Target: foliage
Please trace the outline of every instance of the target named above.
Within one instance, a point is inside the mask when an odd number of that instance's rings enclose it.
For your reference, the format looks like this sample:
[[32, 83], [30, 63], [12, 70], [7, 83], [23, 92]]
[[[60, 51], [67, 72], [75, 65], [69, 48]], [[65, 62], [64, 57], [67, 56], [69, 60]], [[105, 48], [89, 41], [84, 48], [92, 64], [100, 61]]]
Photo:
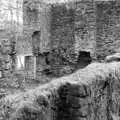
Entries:
[[79, 70], [75, 73], [68, 76], [64, 77], [54, 80], [47, 84], [43, 85], [41, 85], [35, 89], [30, 90], [24, 93], [22, 93], [22, 92], [18, 94], [10, 95], [6, 97], [0, 101], [0, 114], [1, 120], [9, 119], [10, 120], [40, 120], [38, 119], [46, 120], [50, 120], [55, 119], [59, 120], [61, 118], [65, 119], [65, 115], [69, 119], [71, 115], [74, 120], [80, 119], [99, 120], [103, 119], [106, 120], [111, 117], [119, 116], [119, 107], [120, 102], [118, 97], [116, 96], [119, 96], [119, 92], [120, 68], [120, 63], [118, 62], [114, 62], [112, 63], [95, 63], [91, 64], [87, 67], [85, 69]]

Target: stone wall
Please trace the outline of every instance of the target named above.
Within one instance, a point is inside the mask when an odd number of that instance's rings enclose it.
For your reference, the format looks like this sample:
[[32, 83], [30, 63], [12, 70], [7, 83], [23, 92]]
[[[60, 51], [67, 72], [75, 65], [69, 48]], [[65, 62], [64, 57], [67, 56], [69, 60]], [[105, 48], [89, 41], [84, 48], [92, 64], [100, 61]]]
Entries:
[[[58, 3], [53, 3], [49, 4], [46, 2], [34, 1], [30, 1], [26, 0], [25, 2], [24, 0], [24, 39], [23, 43], [26, 43], [22, 46], [24, 46], [24, 53], [33, 53], [35, 56], [40, 54], [44, 54], [45, 52], [49, 52], [53, 58], [54, 59], [51, 59], [49, 66], [50, 64], [52, 71], [56, 72], [65, 71], [62, 69], [70, 68], [70, 69], [75, 67], [76, 61], [77, 62], [80, 51], [84, 51], [89, 52], [93, 59], [99, 60], [103, 60], [106, 56], [115, 52], [119, 52], [119, 44], [120, 46], [119, 37], [119, 21], [120, 23], [119, 16], [119, 2], [111, 1], [112, 2], [108, 1], [107, 2], [94, 0], [95, 1], [90, 0], [80, 1], [80, 0], [68, 2]], [[36, 32], [41, 33], [36, 37], [32, 37]], [[36, 38], [37, 40], [36, 45], [31, 43], [35, 43]], [[38, 49], [33, 49], [34, 47], [35, 45]], [[68, 61], [65, 64], [64, 61]]]
[[24, 35], [24, 42], [29, 42], [30, 51], [27, 52], [32, 52], [32, 36], [35, 31], [40, 31], [40, 36], [39, 40], [40, 40], [39, 44], [39, 48], [41, 53], [49, 50], [49, 45], [50, 47], [49, 42], [50, 42], [49, 39], [50, 34], [49, 33], [50, 27], [49, 29], [50, 25], [50, 6], [46, 4], [42, 3], [41, 3], [38, 1], [24, 1], [23, 13], [24, 11], [23, 17], [24, 31], [23, 29]]
[[[37, 54], [43, 54], [45, 52], [50, 51], [50, 38], [49, 40], [50, 34], [50, 18], [51, 14], [50, 10], [50, 6], [46, 4], [42, 3], [39, 1], [32, 1], [24, 0], [23, 14], [23, 18], [24, 30], [23, 28], [24, 37], [22, 42], [23, 44], [23, 52], [22, 50], [21, 54], [31, 54], [36, 57], [36, 59], [35, 63], [37, 64], [34, 71], [36, 71], [36, 79], [38, 79], [41, 75], [41, 71], [43, 70], [44, 66], [42, 59], [37, 59], [40, 58], [40, 55]], [[43, 58], [45, 57], [44, 55]]]
[[96, 32], [96, 20], [95, 3], [92, 1], [88, 0], [86, 1], [79, 1], [75, 3], [75, 13], [74, 20], [75, 18], [74, 22], [75, 21], [74, 27], [75, 41], [74, 43], [75, 47], [76, 54], [77, 53], [80, 51], [88, 51], [90, 52], [92, 57], [94, 58], [95, 56], [95, 52], [96, 40], [95, 36]]
[[120, 2], [118, 1], [108, 1], [104, 2], [96, 2], [96, 29], [97, 27], [96, 32], [96, 52], [98, 59], [104, 59], [105, 56], [112, 54], [116, 52], [120, 52], [119, 50], [120, 50], [119, 48], [120, 44]]
[[[53, 68], [51, 68], [54, 73], [59, 76], [60, 72], [62, 75], [62, 69], [68, 65], [63, 64], [65, 63], [65, 59], [63, 62], [62, 57], [65, 53], [66, 58], [69, 61], [74, 61], [72, 62], [76, 61], [72, 59], [72, 52], [73, 54], [75, 53], [74, 48], [74, 40], [75, 42], [74, 33], [74, 16], [75, 12], [74, 7], [74, 3], [70, 2], [72, 3], [66, 4], [55, 4], [51, 5], [51, 29], [50, 31], [51, 35], [50, 39], [51, 43], [51, 49], [54, 51], [50, 52], [53, 54], [51, 56], [53, 57], [51, 62], [50, 63], [52, 67]], [[75, 59], [74, 55], [73, 58]], [[69, 57], [69, 58], [66, 57], [70, 56]], [[54, 64], [53, 62], [54, 60]]]
[[[58, 5], [53, 5], [51, 12], [52, 13], [51, 30], [51, 41], [52, 47], [59, 48], [66, 48], [68, 53], [65, 54], [70, 54], [72, 50], [73, 55], [74, 53], [78, 54], [80, 50], [81, 51], [88, 51], [91, 53], [92, 57], [95, 57], [96, 36], [95, 37], [96, 29], [96, 11], [95, 3], [90, 1], [76, 1], [78, 2], [73, 1], [73, 2], [66, 3]], [[75, 56], [74, 59], [76, 59]]]
[[74, 7], [74, 3], [72, 6], [72, 2], [70, 5], [64, 4], [56, 5], [52, 5], [51, 10], [51, 45], [52, 49], [56, 48], [60, 48], [60, 47], [68, 49], [72, 48], [74, 43], [74, 13], [75, 15]]
[[[48, 65], [50, 70], [55, 76], [60, 76], [65, 74], [66, 73], [72, 73], [72, 72], [75, 67], [76, 63], [78, 59], [80, 49], [81, 50], [89, 51], [91, 52], [90, 53], [94, 53], [92, 52], [94, 48], [93, 42], [89, 42], [92, 44], [88, 45], [89, 43], [84, 44], [84, 48], [76, 48], [76, 43], [80, 43], [80, 39], [78, 37], [76, 33], [76, 32], [80, 31], [79, 26], [76, 25], [78, 19], [80, 15], [76, 13], [81, 11], [76, 9], [80, 7], [74, 2], [63, 3], [57, 4], [47, 4], [38, 2], [38, 5], [36, 1], [24, 1], [24, 34], [25, 40], [24, 40], [27, 46], [28, 47], [24, 49], [24, 51], [31, 52], [34, 54], [32, 55], [38, 56], [41, 54], [43, 54], [48, 51], [50, 53], [47, 57], [48, 60], [49, 58], [49, 64], [46, 63], [46, 67], [45, 68], [43, 64], [37, 66], [36, 70], [38, 70], [37, 73], [40, 66], [45, 69], [46, 69]], [[85, 42], [84, 43], [89, 41], [88, 38], [83, 38], [81, 39]], [[35, 37], [34, 33], [35, 33], [39, 33], [40, 34]], [[30, 50], [28, 51], [28, 48], [30, 48]], [[41, 62], [42, 64], [42, 58], [41, 60], [40, 64]], [[81, 3], [82, 2], [78, 3], [80, 5]], [[79, 19], [80, 21], [82, 18]], [[85, 36], [89, 37], [88, 35]], [[91, 51], [89, 49], [93, 49], [91, 50]], [[46, 56], [43, 57], [46, 58]], [[36, 14], [35, 16], [33, 15]], [[90, 26], [89, 24], [88, 27]], [[80, 44], [79, 47], [81, 46]], [[52, 55], [52, 60], [51, 58]]]
[[[54, 50], [54, 54], [56, 54], [57, 55], [52, 55], [54, 60], [54, 64], [52, 63], [51, 65], [55, 72], [56, 70], [56, 73], [58, 69], [58, 74], [62, 71], [69, 71], [71, 74], [74, 70], [77, 63], [78, 66], [77, 60], [78, 62], [78, 58], [80, 51], [88, 51], [92, 57], [95, 57], [95, 38], [96, 22], [95, 5], [94, 3], [89, 1], [85, 2], [76, 2], [75, 1], [71, 2], [58, 4], [53, 4], [51, 7], [51, 35], [50, 39], [51, 43], [51, 49]], [[83, 63], [78, 63], [80, 64], [79, 66], [81, 69], [80, 65]], [[67, 65], [66, 65], [64, 63], [66, 62]], [[81, 61], [83, 60], [81, 57]], [[68, 70], [66, 68], [66, 67], [67, 66]], [[61, 59], [65, 58], [64, 59], [64, 60]], [[66, 69], [66, 70], [62, 70], [65, 69]]]

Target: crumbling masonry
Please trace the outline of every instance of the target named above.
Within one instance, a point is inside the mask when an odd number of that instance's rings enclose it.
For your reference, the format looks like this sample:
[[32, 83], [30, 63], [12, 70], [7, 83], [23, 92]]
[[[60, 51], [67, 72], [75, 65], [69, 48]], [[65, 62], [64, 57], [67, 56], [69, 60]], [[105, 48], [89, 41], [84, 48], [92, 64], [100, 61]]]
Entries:
[[35, 72], [38, 77], [43, 73], [51, 76], [62, 76], [62, 75], [74, 72], [77, 66], [79, 66], [78, 69], [86, 66], [91, 62], [91, 58], [97, 60], [103, 60], [105, 56], [119, 51], [120, 40], [119, 39], [119, 25], [120, 21], [119, 18], [120, 6], [119, 8], [120, 2], [116, 1], [110, 1], [86, 0], [82, 1], [80, 0], [76, 0], [65, 2], [60, 2], [44, 1], [42, 2], [38, 0], [24, 0], [23, 9], [24, 15], [23, 13], [24, 29], [24, 40], [23, 42], [26, 46], [21, 54], [31, 54], [36, 57], [36, 70]]

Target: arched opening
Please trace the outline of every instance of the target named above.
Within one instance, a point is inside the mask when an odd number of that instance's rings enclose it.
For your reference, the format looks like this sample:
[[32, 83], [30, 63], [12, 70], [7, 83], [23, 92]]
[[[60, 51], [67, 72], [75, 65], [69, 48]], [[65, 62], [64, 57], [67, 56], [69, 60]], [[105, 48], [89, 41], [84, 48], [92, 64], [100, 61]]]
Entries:
[[76, 67], [74, 68], [78, 69], [86, 67], [86, 66], [92, 62], [92, 58], [90, 54], [90, 52], [84, 51], [79, 51], [77, 62]]
[[41, 32], [40, 31], [36, 31], [34, 32], [33, 32], [32, 36], [32, 40], [33, 54], [35, 55], [39, 53], [40, 49], [40, 36]]

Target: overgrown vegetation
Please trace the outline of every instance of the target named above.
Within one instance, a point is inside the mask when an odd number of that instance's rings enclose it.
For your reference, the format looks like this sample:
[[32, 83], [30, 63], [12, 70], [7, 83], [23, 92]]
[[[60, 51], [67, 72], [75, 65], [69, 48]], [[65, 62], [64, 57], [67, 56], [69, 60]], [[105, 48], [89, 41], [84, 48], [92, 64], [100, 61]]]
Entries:
[[120, 63], [118, 62], [114, 62], [112, 63], [107, 63], [109, 64], [101, 63], [95, 63], [91, 64], [87, 67], [85, 69], [79, 70], [75, 73], [65, 77], [51, 81], [50, 83], [43, 85], [38, 86], [40, 87], [35, 88], [23, 93], [22, 92], [12, 95], [10, 95], [0, 100], [0, 119], [3, 120], [60, 120], [58, 119], [67, 120], [71, 119], [78, 120], [78, 119], [85, 120], [109, 120], [113, 117], [119, 118], [120, 101], [119, 97], [120, 79]]

